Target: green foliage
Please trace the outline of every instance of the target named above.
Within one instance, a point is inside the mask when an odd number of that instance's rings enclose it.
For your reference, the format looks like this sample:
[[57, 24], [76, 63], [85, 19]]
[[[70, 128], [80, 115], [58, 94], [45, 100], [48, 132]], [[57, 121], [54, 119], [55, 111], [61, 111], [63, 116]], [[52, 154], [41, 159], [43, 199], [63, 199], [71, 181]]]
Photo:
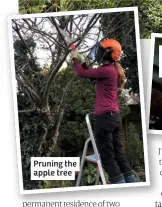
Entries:
[[93, 164], [89, 164], [84, 168], [83, 172], [83, 176], [81, 181], [81, 185], [83, 186], [90, 185], [94, 185], [96, 177], [97, 171], [97, 169]]
[[144, 155], [143, 146], [143, 142], [139, 137], [139, 132], [138, 134], [134, 126], [130, 123], [128, 129], [128, 134], [126, 142], [126, 151], [129, 158], [131, 164], [134, 168], [137, 171], [141, 171], [141, 169], [144, 170]]
[[[95, 183], [97, 172], [97, 166], [93, 164], [88, 163], [84, 169], [83, 170], [82, 178], [81, 181], [81, 185], [83, 186], [94, 185]], [[104, 172], [106, 181], [108, 181], [108, 177], [107, 173]], [[100, 180], [99, 183], [100, 184], [101, 184]]]
[[52, 1], [52, 2], [48, 0], [20, 0], [19, 3], [19, 7], [20, 13], [25, 14], [37, 13], [41, 13], [55, 11], [59, 11], [60, 9], [60, 1], [58, 0]]
[[133, 92], [138, 93], [139, 91], [138, 73], [137, 56], [136, 42], [135, 27], [134, 23], [135, 21], [133, 12], [123, 12], [116, 14], [117, 13], [104, 14], [100, 20], [100, 23], [102, 27], [102, 32], [105, 37], [110, 38], [117, 39], [115, 40], [119, 41], [122, 46], [122, 48], [124, 56], [121, 60], [122, 65], [125, 70], [126, 75], [127, 79], [127, 88], [131, 88]]
[[[127, 46], [125, 46], [124, 49], [125, 56], [121, 61], [121, 63], [122, 65], [125, 70], [125, 72], [127, 79], [126, 87], [129, 89], [130, 89], [135, 93], [139, 93], [139, 79], [137, 59], [137, 53], [136, 49], [131, 49], [131, 47]], [[135, 43], [135, 38], [134, 41]]]
[[62, 0], [64, 1], [60, 1], [61, 5], [61, 10], [64, 11], [64, 10], [67, 11], [78, 10], [93, 9], [104, 8], [108, 7], [109, 8], [113, 7], [114, 4], [112, 0], [106, 1], [108, 0], [91, 0], [89, 1], [85, 0], [77, 1], [79, 0], [74, 0], [73, 2], [69, 0]]
[[140, 137], [139, 133], [135, 128], [135, 126], [131, 123], [129, 123], [128, 128], [128, 133], [126, 141], [126, 153], [130, 162], [131, 165], [135, 171], [137, 177], [137, 181], [140, 182], [145, 182], [145, 173], [144, 156], [143, 141]]
[[[65, 109], [64, 119], [63, 119], [60, 130], [60, 146], [65, 152], [66, 150], [66, 155], [71, 156], [76, 154], [79, 150], [83, 148], [83, 145], [88, 135], [87, 127], [85, 121], [85, 115], [93, 111], [93, 109], [95, 94], [94, 86], [89, 80], [80, 78], [75, 78], [73, 70], [70, 66], [69, 68], [62, 70], [56, 75], [55, 79], [55, 83], [52, 88], [50, 94], [50, 104], [53, 98], [60, 100], [64, 92], [64, 98], [63, 105]], [[53, 113], [56, 114], [57, 108], [56, 104], [53, 107]], [[69, 85], [65, 93], [65, 87], [69, 84]]]
[[53, 12], [66, 11], [80, 10], [89, 9], [93, 9], [104, 8], [109, 7], [107, 8], [113, 7], [114, 4], [112, 0], [111, 1], [103, 0], [89, 0], [91, 1], [84, 0], [78, 1], [80, 0], [72, 0], [74, 1], [68, 0], [30, 0], [26, 1], [22, 0], [19, 0], [19, 9], [20, 13], [26, 14], [31, 13]]
[[119, 90], [118, 95], [118, 101], [120, 108], [120, 113], [122, 118], [123, 118], [130, 113], [130, 109], [128, 105], [126, 104], [128, 100], [128, 98], [123, 95], [121, 90], [120, 92]]
[[[18, 83], [18, 91], [17, 95], [19, 115], [19, 125], [20, 133], [21, 153], [22, 165], [23, 177], [23, 181], [25, 189], [30, 189], [37, 186], [37, 181], [30, 181], [29, 183], [30, 177], [30, 158], [33, 156], [38, 156], [38, 149], [42, 140], [42, 136], [45, 132], [45, 128], [49, 125], [48, 120], [44, 116], [44, 115], [40, 113], [35, 111], [26, 113], [22, 113], [20, 112], [27, 109], [33, 107], [32, 103], [27, 95], [30, 92], [23, 86], [29, 84], [30, 86], [34, 84], [36, 91], [40, 91], [42, 87], [46, 80], [39, 75], [39, 71], [41, 70], [39, 66], [36, 62], [36, 58], [34, 55], [36, 45], [32, 38], [29, 37], [28, 39], [23, 39], [33, 53], [34, 61], [28, 56], [28, 51], [25, 45], [21, 40], [17, 40], [14, 42], [15, 56], [15, 67], [17, 79], [19, 77], [25, 77], [25, 83], [22, 85]], [[50, 132], [50, 126], [49, 129]]]
[[72, 187], [73, 185], [73, 181], [66, 180], [60, 181], [62, 180], [57, 180], [53, 181], [41, 181], [43, 182], [39, 185], [39, 189], [43, 189], [56, 188], [68, 187]]
[[19, 11], [24, 14], [29, 13], [53, 12], [64, 11], [80, 10], [93, 9], [109, 8], [122, 7], [127, 7], [138, 6], [140, 27], [141, 39], [144, 38], [150, 38], [151, 33], [154, 32], [161, 32], [162, 30], [162, 26], [161, 22], [162, 16], [162, 5], [161, 0], [124, 0], [120, 1], [112, 0], [76, 0], [70, 1], [72, 0], [53, 0], [49, 1], [45, 0], [19, 0]]
[[161, 32], [162, 28], [162, 23], [161, 25], [162, 17], [162, 5], [161, 0], [144, 0], [146, 1], [140, 0], [133, 0], [129, 1], [127, 0], [124, 0], [120, 1], [116, 1], [118, 2], [114, 5], [119, 7], [132, 6], [138, 6], [139, 16], [140, 31], [141, 35], [141, 39], [146, 38], [150, 38], [151, 33], [154, 32]]
[[[61, 125], [59, 133], [60, 133], [59, 138], [58, 151], [63, 152], [63, 156], [76, 156], [77, 153], [82, 151], [84, 143], [88, 136], [88, 131], [85, 119], [86, 114], [93, 111], [93, 108], [95, 96], [95, 87], [89, 80], [85, 79], [78, 78], [74, 78], [65, 94], [64, 99], [65, 114]], [[42, 134], [44, 134], [44, 128], [48, 127], [48, 138], [44, 147], [45, 152], [41, 155], [45, 157], [51, 145], [51, 137], [54, 132], [54, 128], [55, 120], [51, 123], [51, 127], [43, 116], [38, 113], [26, 113], [24, 114], [19, 114], [20, 131], [21, 143], [22, 161], [23, 165], [23, 172], [24, 182], [25, 188], [30, 189], [32, 184], [29, 182], [30, 176], [30, 156], [37, 156], [37, 150], [42, 138]], [[53, 116], [57, 121], [57, 102], [53, 102], [57, 99], [60, 100], [62, 96], [63, 89], [71, 79], [74, 75], [73, 69], [70, 66], [69, 68], [62, 70], [56, 75], [54, 84], [50, 91], [49, 103], [52, 109]], [[85, 170], [84, 183], [90, 184], [94, 181], [95, 177], [95, 171], [92, 166], [88, 166]], [[121, 113], [122, 117], [129, 113], [129, 107], [125, 104], [127, 99], [119, 94], [119, 101]], [[70, 185], [70, 183], [65, 183], [59, 182], [51, 183], [50, 181], [41, 185], [42, 188], [53, 186], [59, 187], [59, 185]], [[85, 175], [90, 171], [90, 176]], [[22, 104], [22, 100], [18, 99], [20, 100]], [[35, 185], [33, 181], [33, 185]]]
[[[29, 84], [30, 85], [35, 85], [35, 87], [36, 91], [40, 91], [40, 89], [42, 85], [43, 78], [39, 75], [39, 73], [41, 69], [37, 63], [37, 58], [34, 54], [36, 46], [36, 44], [32, 38], [30, 37], [26, 39], [25, 38], [23, 43], [20, 39], [15, 40], [14, 45], [15, 64], [16, 76], [19, 77], [26, 77], [25, 80], [25, 85]], [[25, 87], [22, 86], [22, 84], [18, 84], [18, 89], [19, 93], [17, 94], [18, 98], [18, 106], [19, 110], [22, 110], [26, 108], [29, 108], [31, 104], [29, 99], [27, 97], [26, 93], [23, 92], [26, 90]], [[30, 57], [29, 57], [27, 48], [24, 43], [25, 42], [28, 47], [31, 51], [33, 55], [33, 59]]]

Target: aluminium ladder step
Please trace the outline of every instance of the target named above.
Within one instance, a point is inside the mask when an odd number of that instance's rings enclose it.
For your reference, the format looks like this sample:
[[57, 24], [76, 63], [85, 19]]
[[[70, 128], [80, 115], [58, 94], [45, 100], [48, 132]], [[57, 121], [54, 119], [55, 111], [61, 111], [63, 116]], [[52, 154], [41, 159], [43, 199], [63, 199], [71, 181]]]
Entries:
[[[99, 181], [99, 177], [101, 177], [101, 180], [103, 185], [107, 184], [104, 173], [100, 157], [100, 155], [99, 155], [95, 140], [93, 133], [93, 132], [89, 116], [89, 114], [87, 114], [86, 117], [86, 121], [90, 137], [86, 140], [83, 151], [81, 160], [80, 169], [76, 182], [76, 186], [79, 186], [81, 181], [82, 175], [83, 170], [85, 161], [91, 162], [97, 165], [97, 172], [95, 185], [97, 185], [98, 181]], [[93, 143], [92, 144], [93, 150], [94, 150], [94, 154], [90, 155], [87, 156], [87, 151], [89, 142]]]

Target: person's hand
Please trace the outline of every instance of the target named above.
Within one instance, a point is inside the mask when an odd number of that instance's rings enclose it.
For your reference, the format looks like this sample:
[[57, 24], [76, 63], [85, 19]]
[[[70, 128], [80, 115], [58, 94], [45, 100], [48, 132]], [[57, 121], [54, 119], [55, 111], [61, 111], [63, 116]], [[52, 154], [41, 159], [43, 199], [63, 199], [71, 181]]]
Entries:
[[80, 60], [78, 61], [82, 64], [85, 63], [85, 60], [83, 56], [79, 53], [78, 52], [77, 50], [73, 50], [72, 49], [71, 54], [72, 59], [76, 58]]
[[73, 50], [72, 49], [71, 54], [72, 59], [76, 58], [79, 59], [78, 56], [78, 51], [77, 50]]
[[86, 62], [84, 56], [79, 53], [78, 54], [78, 58], [81, 64], [85, 63]]

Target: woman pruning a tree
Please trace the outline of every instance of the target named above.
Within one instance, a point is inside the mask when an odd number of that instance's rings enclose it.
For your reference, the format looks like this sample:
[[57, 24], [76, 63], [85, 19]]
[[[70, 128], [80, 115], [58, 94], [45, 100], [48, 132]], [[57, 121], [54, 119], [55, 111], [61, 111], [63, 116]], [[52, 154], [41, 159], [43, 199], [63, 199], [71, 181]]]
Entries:
[[96, 142], [104, 169], [108, 173], [110, 182], [113, 184], [124, 183], [129, 183], [136, 182], [136, 178], [132, 169], [123, 151], [120, 139], [120, 131], [121, 119], [117, 95], [119, 87], [124, 89], [126, 78], [124, 72], [120, 64], [119, 60], [122, 52], [120, 43], [115, 40], [111, 39], [105, 39], [99, 43], [96, 52], [96, 60], [100, 66], [100, 67], [93, 69], [86, 69], [83, 67], [83, 63], [82, 59], [77, 50], [73, 50], [72, 54], [76, 75], [85, 78], [89, 78], [96, 79], [96, 90], [95, 111], [96, 123], [95, 134]]

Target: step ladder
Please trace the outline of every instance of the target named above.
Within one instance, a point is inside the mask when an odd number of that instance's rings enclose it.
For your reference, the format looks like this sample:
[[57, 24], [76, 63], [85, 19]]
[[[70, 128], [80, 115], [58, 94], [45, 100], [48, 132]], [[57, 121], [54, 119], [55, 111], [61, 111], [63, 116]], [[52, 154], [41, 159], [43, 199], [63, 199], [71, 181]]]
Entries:
[[[80, 184], [82, 176], [84, 165], [85, 161], [90, 162], [96, 165], [97, 165], [97, 171], [95, 183], [96, 186], [99, 182], [99, 178], [100, 176], [103, 185], [107, 184], [106, 181], [103, 169], [101, 162], [100, 156], [97, 148], [93, 132], [90, 120], [90, 114], [87, 114], [85, 118], [86, 120], [87, 125], [90, 137], [86, 140], [84, 147], [82, 156], [80, 165], [80, 169], [76, 182], [76, 186], [80, 186]], [[87, 156], [88, 145], [91, 141], [92, 145], [93, 148], [94, 154], [90, 155]]]

